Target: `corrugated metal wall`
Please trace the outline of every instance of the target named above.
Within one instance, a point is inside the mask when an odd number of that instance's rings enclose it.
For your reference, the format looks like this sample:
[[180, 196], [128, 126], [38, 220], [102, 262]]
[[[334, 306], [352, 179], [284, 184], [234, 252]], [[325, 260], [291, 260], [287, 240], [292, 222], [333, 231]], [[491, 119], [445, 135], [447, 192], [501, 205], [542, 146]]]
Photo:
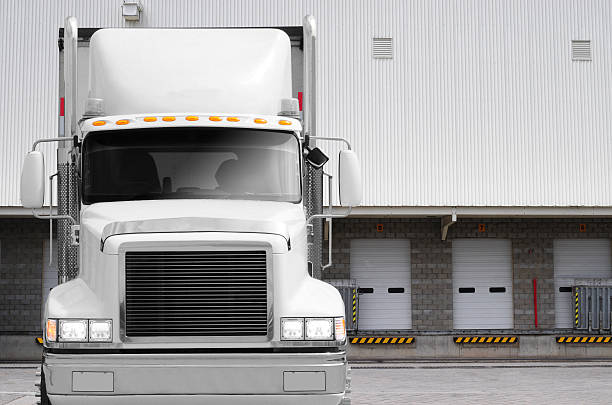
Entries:
[[[52, 1], [3, 0], [0, 4], [0, 175], [0, 206], [17, 206], [21, 158], [36, 138], [56, 136], [58, 107], [57, 32], [66, 14], [76, 15], [81, 27], [135, 26], [140, 27], [301, 25], [301, 17], [309, 12], [317, 17], [320, 29], [319, 54], [319, 135], [348, 137], [361, 157], [365, 182], [364, 206], [612, 206], [612, 188], [610, 182], [612, 148], [610, 103], [612, 58], [611, 35], [612, 3], [606, 0], [576, 1], [541, 0], [468, 1], [464, 0], [406, 1], [245, 0], [189, 1], [142, 0], [144, 11], [142, 23], [124, 23], [120, 11], [121, 0], [71, 1]], [[371, 51], [372, 36], [393, 36], [394, 59], [372, 60]], [[571, 62], [569, 42], [573, 39], [590, 39], [593, 47], [593, 62]]]

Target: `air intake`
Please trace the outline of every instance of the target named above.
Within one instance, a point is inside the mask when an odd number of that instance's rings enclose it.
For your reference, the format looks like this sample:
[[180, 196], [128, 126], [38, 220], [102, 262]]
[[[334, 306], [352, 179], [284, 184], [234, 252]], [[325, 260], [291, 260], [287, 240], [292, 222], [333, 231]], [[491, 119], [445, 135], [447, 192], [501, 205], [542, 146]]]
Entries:
[[188, 336], [266, 336], [268, 332], [267, 267], [265, 251], [171, 251], [127, 252], [125, 259], [125, 329], [127, 337]]
[[393, 42], [392, 38], [373, 38], [372, 43], [372, 55], [374, 59], [393, 59]]

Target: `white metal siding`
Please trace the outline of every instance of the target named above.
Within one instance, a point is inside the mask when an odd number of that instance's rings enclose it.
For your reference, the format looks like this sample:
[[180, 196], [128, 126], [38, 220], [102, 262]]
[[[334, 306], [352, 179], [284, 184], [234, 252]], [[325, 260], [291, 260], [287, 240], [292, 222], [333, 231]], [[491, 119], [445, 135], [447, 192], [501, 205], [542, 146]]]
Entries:
[[[19, 206], [19, 175], [22, 156], [37, 137], [53, 137], [57, 131], [58, 100], [57, 33], [65, 15], [74, 14], [82, 27], [111, 27], [256, 26], [300, 25], [303, 14], [315, 14], [319, 23], [318, 125], [319, 135], [347, 137], [361, 157], [364, 174], [364, 206], [612, 206], [612, 114], [612, 79], [609, 73], [612, 62], [612, 3], [606, 0], [512, 1], [322, 0], [184, 0], [179, 3], [159, 0], [146, 0], [141, 23], [125, 23], [120, 15], [120, 0], [99, 0], [93, 2], [17, 0], [0, 1], [0, 173], [0, 206]], [[393, 37], [393, 59], [373, 59], [370, 51], [373, 37]], [[587, 63], [571, 61], [571, 40], [591, 39], [593, 60]]]
[[572, 287], [575, 278], [601, 278], [608, 279], [612, 278], [612, 267], [611, 244], [610, 239], [567, 239], [567, 240], [554, 240], [554, 277], [555, 299], [555, 328], [572, 328], [574, 320], [574, 303], [571, 292], [561, 292], [560, 288]]
[[[359, 289], [372, 288], [373, 292], [359, 295], [359, 303], [358, 326], [360, 330], [399, 330], [412, 328], [411, 299], [411, 276], [410, 241], [402, 239], [352, 239], [350, 250], [350, 266], [351, 278], [356, 279]], [[403, 292], [390, 292], [390, 288], [403, 289]]]
[[[513, 328], [512, 262], [511, 249], [511, 244], [510, 240], [492, 239], [454, 239], [452, 243], [453, 283], [453, 324], [455, 329], [506, 329]], [[502, 293], [491, 289], [505, 289]]]

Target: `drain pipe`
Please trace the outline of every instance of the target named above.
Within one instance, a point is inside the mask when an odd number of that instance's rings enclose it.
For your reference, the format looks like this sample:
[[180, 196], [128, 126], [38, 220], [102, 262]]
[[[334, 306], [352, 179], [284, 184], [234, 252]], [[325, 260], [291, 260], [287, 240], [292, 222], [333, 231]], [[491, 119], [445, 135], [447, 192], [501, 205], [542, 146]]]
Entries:
[[537, 279], [532, 279], [533, 285], [533, 289], [534, 309], [534, 321], [535, 327], [537, 330], [538, 326], [538, 322], [537, 305]]

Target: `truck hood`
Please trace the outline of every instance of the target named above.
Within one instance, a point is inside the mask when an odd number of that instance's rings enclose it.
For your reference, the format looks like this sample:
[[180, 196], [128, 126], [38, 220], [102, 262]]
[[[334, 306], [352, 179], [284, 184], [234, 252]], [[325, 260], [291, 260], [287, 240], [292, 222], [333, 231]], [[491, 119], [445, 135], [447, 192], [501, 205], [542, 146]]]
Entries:
[[114, 202], [93, 204], [83, 210], [81, 226], [82, 233], [100, 240], [102, 250], [106, 240], [113, 235], [145, 233], [201, 232], [249, 232], [279, 235], [285, 238], [290, 245], [291, 236], [305, 227], [305, 219], [302, 205], [282, 202], [222, 200], [148, 200], [142, 201]]

